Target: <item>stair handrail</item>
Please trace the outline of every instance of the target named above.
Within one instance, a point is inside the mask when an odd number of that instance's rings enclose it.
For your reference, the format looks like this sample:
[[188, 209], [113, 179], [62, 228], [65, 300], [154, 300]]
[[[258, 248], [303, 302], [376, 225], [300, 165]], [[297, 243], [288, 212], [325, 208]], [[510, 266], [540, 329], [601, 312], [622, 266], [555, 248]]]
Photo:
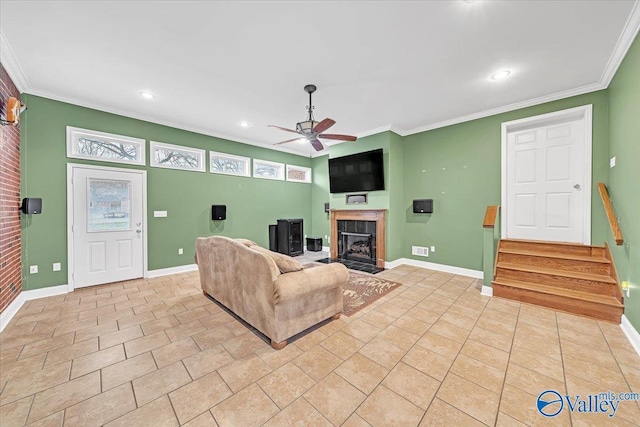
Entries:
[[493, 206], [489, 205], [486, 210], [483, 225], [484, 228], [494, 228], [495, 226], [497, 216], [500, 206]]
[[622, 233], [612, 205], [608, 190], [605, 184], [601, 182], [598, 185], [599, 192], [602, 200], [607, 218], [612, 231], [613, 235], [615, 241], [618, 246], [622, 245], [624, 241]]

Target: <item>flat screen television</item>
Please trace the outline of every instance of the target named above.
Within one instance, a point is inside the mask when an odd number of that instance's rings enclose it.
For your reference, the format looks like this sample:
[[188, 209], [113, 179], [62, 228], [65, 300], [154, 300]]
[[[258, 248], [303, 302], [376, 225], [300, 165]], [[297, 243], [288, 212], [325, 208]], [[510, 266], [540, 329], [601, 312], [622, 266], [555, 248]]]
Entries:
[[329, 171], [330, 193], [342, 193], [362, 191], [371, 191], [384, 190], [383, 149], [376, 150], [340, 157], [329, 159]]

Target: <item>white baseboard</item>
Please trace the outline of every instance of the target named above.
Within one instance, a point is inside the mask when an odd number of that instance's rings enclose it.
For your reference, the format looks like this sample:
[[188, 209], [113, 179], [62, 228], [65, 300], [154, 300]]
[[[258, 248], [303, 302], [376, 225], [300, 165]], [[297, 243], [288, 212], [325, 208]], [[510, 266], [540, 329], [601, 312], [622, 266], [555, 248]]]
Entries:
[[482, 286], [481, 295], [491, 297], [493, 296], [493, 291], [492, 287], [484, 285]]
[[148, 270], [146, 278], [152, 278], [164, 276], [174, 274], [194, 271], [198, 270], [197, 264], [190, 264], [186, 265], [154, 270]]
[[621, 328], [635, 350], [640, 356], [640, 334], [633, 326], [625, 315], [622, 315], [621, 320]]
[[385, 268], [393, 268], [404, 264], [438, 271], [480, 279], [483, 279], [483, 271], [475, 270], [465, 268], [446, 265], [406, 258], [401, 258], [390, 262], [385, 262]]
[[330, 247], [328, 246], [322, 246], [322, 251], [326, 252], [330, 252]]
[[68, 293], [68, 285], [65, 284], [51, 287], [22, 291], [11, 304], [4, 309], [0, 315], [0, 331], [1, 333], [15, 315], [24, 304], [26, 301], [53, 296], [64, 294]]

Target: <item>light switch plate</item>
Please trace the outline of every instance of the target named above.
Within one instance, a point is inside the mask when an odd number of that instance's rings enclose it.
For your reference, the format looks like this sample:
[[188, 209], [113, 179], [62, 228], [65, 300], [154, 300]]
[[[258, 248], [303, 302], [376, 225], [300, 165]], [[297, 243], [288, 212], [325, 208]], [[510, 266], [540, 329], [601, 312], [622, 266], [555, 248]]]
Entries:
[[183, 248], [179, 248], [178, 250], [178, 254], [181, 255], [184, 253], [183, 250]]
[[616, 158], [615, 156], [611, 158], [610, 159], [610, 168], [611, 168], [615, 167], [616, 163]]
[[61, 269], [61, 263], [57, 262], [59, 263], [53, 263], [53, 271], [60, 271]]
[[33, 265], [31, 266], [30, 267], [30, 274], [37, 274], [38, 272], [38, 267], [37, 265]]
[[154, 211], [154, 217], [167, 217], [167, 211]]

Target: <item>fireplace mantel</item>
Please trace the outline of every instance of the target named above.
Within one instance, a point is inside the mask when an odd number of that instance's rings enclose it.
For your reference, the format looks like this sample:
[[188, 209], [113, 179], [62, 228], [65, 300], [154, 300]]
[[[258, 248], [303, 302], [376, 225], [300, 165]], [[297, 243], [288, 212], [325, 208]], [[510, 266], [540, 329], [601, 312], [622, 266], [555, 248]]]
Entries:
[[332, 260], [338, 257], [338, 240], [337, 221], [341, 220], [376, 221], [376, 266], [379, 268], [385, 268], [385, 221], [386, 209], [349, 210], [344, 210], [330, 209], [330, 256]]

